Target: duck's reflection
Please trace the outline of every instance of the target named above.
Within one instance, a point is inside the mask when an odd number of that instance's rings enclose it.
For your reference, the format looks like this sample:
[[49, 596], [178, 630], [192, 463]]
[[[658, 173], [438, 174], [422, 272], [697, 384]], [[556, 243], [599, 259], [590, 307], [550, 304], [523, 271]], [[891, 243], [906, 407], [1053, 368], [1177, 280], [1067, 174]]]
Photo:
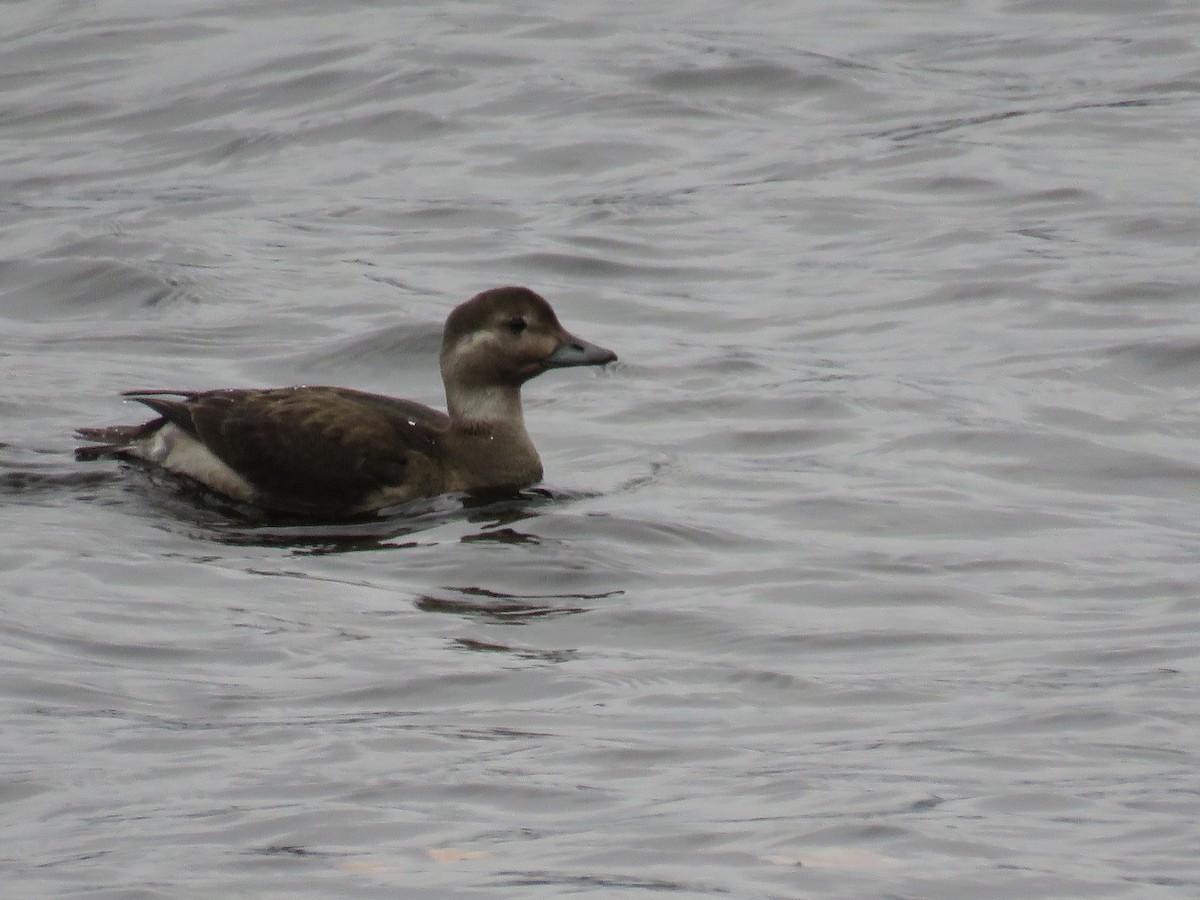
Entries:
[[[423, 612], [447, 614], [483, 625], [523, 625], [554, 618], [587, 612], [594, 607], [594, 602], [622, 594], [620, 590], [588, 594], [522, 594], [493, 590], [476, 586], [444, 587], [444, 593], [418, 596], [414, 605]], [[573, 648], [532, 646], [496, 639], [500, 632], [489, 628], [486, 641], [478, 636], [454, 638], [451, 645], [459, 649], [476, 653], [497, 653], [542, 663], [563, 663], [579, 658], [579, 651]]]
[[620, 590], [588, 594], [579, 593], [521, 594], [498, 591], [475, 586], [445, 588], [446, 594], [439, 596], [429, 594], [418, 597], [416, 601], [417, 608], [427, 612], [447, 613], [495, 623], [519, 624], [537, 619], [577, 614], [590, 609], [590, 601], [600, 600], [621, 594]]
[[514, 656], [521, 659], [550, 663], [559, 663], [571, 661], [580, 657], [579, 651], [572, 649], [563, 649], [545, 650], [528, 647], [521, 647], [495, 642], [488, 642], [465, 638], [458, 638], [452, 642], [454, 646], [467, 651], [482, 653], [496, 653]]
[[385, 515], [327, 523], [290, 520], [276, 516], [265, 516], [259, 511], [223, 507], [201, 524], [212, 527], [214, 537], [223, 543], [291, 548], [296, 554], [311, 555], [379, 550], [392, 550], [430, 545], [446, 537], [433, 534], [437, 529], [468, 523], [479, 526], [477, 530], [458, 534], [456, 539], [462, 543], [485, 542], [517, 545], [541, 543], [541, 538], [512, 526], [541, 515], [547, 507], [593, 495], [535, 488], [501, 494], [493, 493], [482, 495], [451, 494], [417, 501], [387, 510]]

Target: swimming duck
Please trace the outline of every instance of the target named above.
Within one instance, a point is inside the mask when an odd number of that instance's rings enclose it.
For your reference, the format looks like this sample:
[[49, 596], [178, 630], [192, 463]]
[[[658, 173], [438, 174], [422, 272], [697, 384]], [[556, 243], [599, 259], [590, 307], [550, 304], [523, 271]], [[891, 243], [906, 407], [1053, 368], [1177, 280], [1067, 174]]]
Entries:
[[449, 313], [439, 354], [448, 414], [409, 400], [332, 386], [213, 390], [200, 392], [156, 390], [126, 392], [123, 396], [148, 406], [159, 416], [142, 424], [77, 429], [76, 437], [96, 443], [76, 449], [77, 460], [113, 458], [146, 463], [186, 477], [227, 498], [261, 508], [299, 515], [340, 518], [375, 512], [412, 499], [445, 493], [519, 489], [542, 479], [542, 462], [525, 428], [520, 391], [523, 383], [551, 368], [603, 365], [616, 360], [614, 352], [578, 338], [563, 329], [547, 300], [525, 287], [502, 287], [482, 292]]

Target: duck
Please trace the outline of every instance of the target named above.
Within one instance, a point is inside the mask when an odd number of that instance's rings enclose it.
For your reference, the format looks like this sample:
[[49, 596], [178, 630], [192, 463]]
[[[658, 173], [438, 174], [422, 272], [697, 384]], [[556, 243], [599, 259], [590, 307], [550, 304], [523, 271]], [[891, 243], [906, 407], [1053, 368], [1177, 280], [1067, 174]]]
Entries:
[[149, 407], [157, 416], [140, 424], [78, 428], [76, 438], [93, 443], [75, 449], [77, 460], [115, 459], [169, 472], [236, 503], [269, 512], [339, 520], [377, 513], [415, 499], [456, 492], [471, 494], [516, 491], [540, 482], [543, 464], [526, 428], [520, 391], [525, 382], [551, 369], [606, 365], [618, 359], [612, 351], [577, 337], [564, 329], [548, 301], [527, 287], [508, 286], [483, 291], [450, 311], [444, 327], [439, 359], [447, 406], [446, 413], [410, 400], [336, 386], [304, 386], [204, 390], [130, 390], [121, 396]]

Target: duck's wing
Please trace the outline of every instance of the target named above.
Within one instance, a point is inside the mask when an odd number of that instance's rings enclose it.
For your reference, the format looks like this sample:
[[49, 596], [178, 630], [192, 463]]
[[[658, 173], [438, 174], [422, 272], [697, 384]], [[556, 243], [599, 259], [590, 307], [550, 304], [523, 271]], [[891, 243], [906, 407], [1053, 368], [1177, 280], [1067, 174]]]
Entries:
[[443, 459], [442, 438], [450, 421], [445, 414], [411, 401], [335, 387], [300, 387], [264, 390], [237, 389], [185, 394], [155, 391], [128, 392], [125, 396], [144, 404], [189, 435], [253, 486], [263, 505], [300, 512], [354, 508], [368, 495], [380, 490], [400, 488], [413, 479], [430, 480], [430, 472], [437, 472]]

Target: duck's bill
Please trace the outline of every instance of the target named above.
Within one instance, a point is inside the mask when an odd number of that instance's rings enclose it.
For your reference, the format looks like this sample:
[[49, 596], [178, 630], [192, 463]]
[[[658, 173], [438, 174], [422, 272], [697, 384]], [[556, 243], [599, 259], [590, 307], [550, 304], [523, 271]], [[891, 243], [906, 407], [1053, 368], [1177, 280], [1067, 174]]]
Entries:
[[552, 368], [597, 365], [603, 365], [614, 361], [618, 358], [614, 352], [571, 335], [567, 335], [566, 339], [554, 353], [544, 361], [545, 368]]

